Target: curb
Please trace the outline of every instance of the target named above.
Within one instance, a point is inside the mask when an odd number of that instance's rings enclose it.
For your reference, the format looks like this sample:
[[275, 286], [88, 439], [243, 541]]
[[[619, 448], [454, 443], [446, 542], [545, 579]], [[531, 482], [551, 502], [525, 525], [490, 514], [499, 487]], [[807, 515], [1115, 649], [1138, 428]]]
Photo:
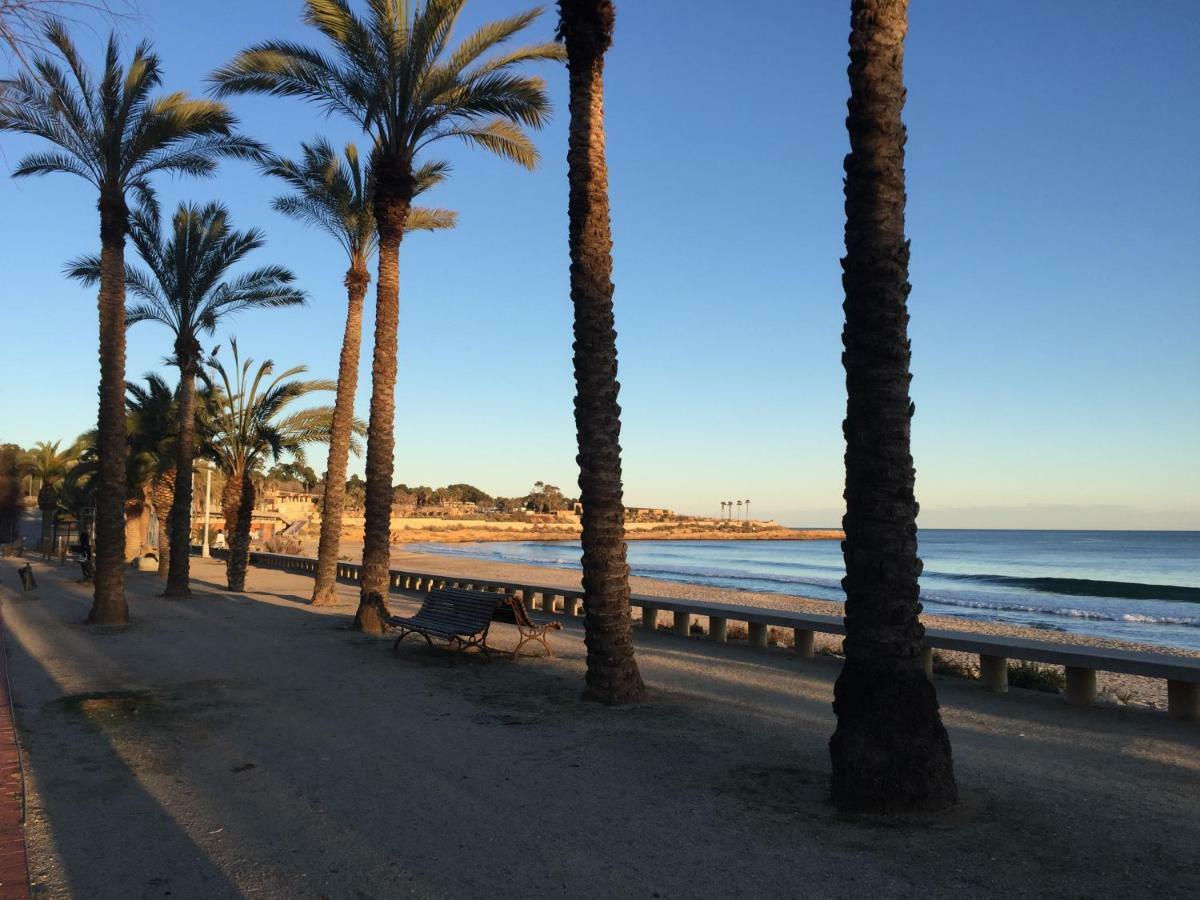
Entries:
[[30, 897], [30, 883], [24, 831], [25, 813], [25, 796], [22, 764], [18, 745], [9, 683], [2, 601], [0, 603], [0, 900], [25, 900]]

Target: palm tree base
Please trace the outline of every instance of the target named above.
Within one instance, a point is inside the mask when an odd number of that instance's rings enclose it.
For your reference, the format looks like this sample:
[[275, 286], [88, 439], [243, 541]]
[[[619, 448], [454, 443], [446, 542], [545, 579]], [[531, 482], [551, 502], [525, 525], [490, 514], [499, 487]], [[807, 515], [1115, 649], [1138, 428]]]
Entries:
[[339, 603], [335, 586], [330, 586], [319, 586], [315, 588], [310, 603], [314, 606], [330, 606]]
[[186, 587], [182, 589], [172, 587], [168, 585], [161, 596], [166, 599], [187, 599], [191, 597], [191, 589]]
[[939, 715], [935, 688], [921, 668], [897, 671], [894, 666], [847, 660], [835, 686], [834, 710], [838, 717], [838, 727], [830, 741], [833, 801], [842, 811], [870, 813], [930, 812], [948, 808], [957, 802], [957, 789], [953, 771], [950, 742]]
[[354, 619], [353, 630], [369, 634], [381, 635], [385, 633], [384, 621], [381, 613], [386, 611], [383, 601], [379, 594], [374, 593], [365, 598], [362, 598]]

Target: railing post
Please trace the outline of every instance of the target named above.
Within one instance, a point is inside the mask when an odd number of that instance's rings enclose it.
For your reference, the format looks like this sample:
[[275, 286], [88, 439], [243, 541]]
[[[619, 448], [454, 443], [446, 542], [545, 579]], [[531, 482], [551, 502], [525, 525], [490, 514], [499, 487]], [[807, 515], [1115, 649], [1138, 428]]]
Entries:
[[758, 622], [748, 622], [749, 645], [758, 649], [766, 649], [768, 645], [768, 627], [766, 623]]
[[794, 636], [794, 648], [796, 655], [802, 658], [811, 659], [815, 657], [815, 642], [814, 631], [809, 629], [793, 628]]
[[656, 605], [642, 604], [642, 627], [654, 633], [657, 628], [658, 609]]
[[1094, 669], [1066, 666], [1065, 670], [1066, 678], [1065, 694], [1068, 701], [1075, 705], [1082, 706], [1089, 706], [1095, 701], [1097, 692], [1096, 673]]
[[1008, 660], [1004, 657], [984, 654], [980, 654], [980, 674], [982, 683], [987, 690], [998, 693], [1006, 693], [1008, 689]]
[[1200, 683], [1186, 682], [1168, 679], [1168, 713], [1170, 717], [1185, 720], [1200, 720]]
[[673, 631], [677, 636], [688, 637], [690, 633], [691, 615], [687, 612], [678, 610], [673, 612]]
[[727, 642], [727, 619], [724, 617], [709, 616], [709, 640], [717, 642]]

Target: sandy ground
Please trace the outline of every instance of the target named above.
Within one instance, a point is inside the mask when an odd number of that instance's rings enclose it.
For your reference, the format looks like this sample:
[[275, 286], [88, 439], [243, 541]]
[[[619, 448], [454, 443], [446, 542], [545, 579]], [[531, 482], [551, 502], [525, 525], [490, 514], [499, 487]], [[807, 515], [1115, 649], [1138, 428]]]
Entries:
[[[299, 575], [251, 569], [245, 596], [223, 592], [218, 563], [196, 562], [199, 592], [189, 601], [163, 601], [154, 575], [131, 575], [127, 584], [135, 624], [120, 630], [81, 626], [91, 599], [70, 570], [35, 566], [42, 586], [37, 600], [17, 597], [15, 566], [5, 560], [0, 571], [12, 684], [27, 774], [29, 850], [37, 897], [448, 897], [1069, 896], [1193, 897], [1200, 893], [1200, 728], [1144, 709], [1071, 708], [1058, 697], [1021, 690], [995, 696], [962, 679], [937, 678], [964, 801], [945, 816], [903, 821], [840, 817], [826, 801], [834, 657], [802, 661], [781, 650], [763, 653], [663, 635], [637, 635], [639, 660], [653, 699], [634, 708], [608, 709], [579, 701], [584, 670], [581, 631], [573, 623], [554, 637], [555, 660], [482, 661], [407, 643], [393, 656], [390, 641], [347, 632], [355, 591], [347, 586], [342, 606], [318, 611], [303, 605], [312, 583]], [[509, 626], [495, 626], [494, 644], [512, 645]]]

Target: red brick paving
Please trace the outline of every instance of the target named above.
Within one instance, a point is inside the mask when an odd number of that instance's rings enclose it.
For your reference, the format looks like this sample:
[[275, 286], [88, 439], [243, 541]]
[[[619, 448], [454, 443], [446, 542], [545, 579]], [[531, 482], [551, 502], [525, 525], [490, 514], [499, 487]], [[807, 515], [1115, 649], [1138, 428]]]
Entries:
[[16, 740], [8, 678], [7, 660], [4, 644], [3, 610], [0, 605], [0, 900], [24, 900], [30, 896], [24, 829], [24, 792], [22, 768]]

